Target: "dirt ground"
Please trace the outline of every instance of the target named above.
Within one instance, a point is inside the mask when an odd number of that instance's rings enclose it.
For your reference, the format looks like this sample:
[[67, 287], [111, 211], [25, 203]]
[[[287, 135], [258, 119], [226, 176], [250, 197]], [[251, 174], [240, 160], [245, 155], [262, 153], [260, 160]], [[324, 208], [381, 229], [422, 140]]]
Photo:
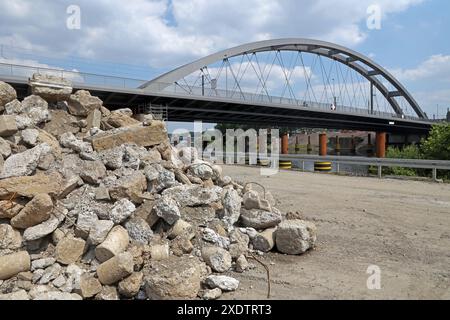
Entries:
[[[318, 228], [317, 249], [300, 256], [290, 256], [274, 253], [265, 254], [260, 260], [269, 265], [271, 274], [271, 298], [276, 299], [450, 299], [450, 185], [427, 182], [320, 174], [285, 171], [270, 177], [261, 176], [258, 168], [238, 166], [224, 166], [224, 173], [239, 181], [253, 181], [261, 183], [277, 198], [279, 209], [286, 211], [301, 211], [306, 219], [315, 222]], [[256, 261], [249, 261], [257, 267], [242, 274], [232, 273], [241, 283], [238, 292], [224, 294], [223, 299], [265, 299], [267, 294], [266, 271]], [[378, 265], [381, 271], [381, 289], [369, 290], [366, 283], [369, 276], [367, 269], [369, 265]]]

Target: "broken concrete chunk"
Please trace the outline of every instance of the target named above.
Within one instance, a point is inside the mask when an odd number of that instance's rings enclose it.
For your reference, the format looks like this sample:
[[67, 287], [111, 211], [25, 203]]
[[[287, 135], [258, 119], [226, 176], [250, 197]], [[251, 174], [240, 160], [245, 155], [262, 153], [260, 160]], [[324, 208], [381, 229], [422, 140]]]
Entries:
[[49, 174], [40, 174], [32, 176], [20, 177], [14, 177], [0, 180], [0, 199], [10, 199], [12, 195], [31, 198], [38, 194], [47, 193], [50, 195], [58, 195], [62, 189], [63, 181], [61, 175], [57, 173], [53, 173]]
[[13, 177], [28, 176], [34, 173], [39, 162], [40, 158], [51, 152], [51, 148], [48, 144], [44, 143], [33, 148], [23, 152], [11, 156], [5, 161], [2, 173], [1, 172], [0, 179]]
[[262, 232], [257, 234], [252, 240], [253, 247], [256, 251], [257, 250], [264, 252], [268, 252], [270, 251], [274, 248], [275, 242], [275, 236], [276, 228], [269, 228], [271, 229], [267, 229]]
[[134, 217], [130, 219], [125, 223], [125, 228], [126, 228], [131, 239], [132, 240], [142, 244], [148, 244], [149, 240], [153, 237], [153, 232], [151, 228], [147, 222], [142, 218], [138, 217]]
[[198, 163], [191, 164], [189, 168], [188, 173], [203, 180], [211, 179], [213, 176], [213, 172], [212, 165], [206, 163], [196, 162]]
[[156, 243], [151, 245], [149, 250], [152, 260], [157, 261], [163, 260], [169, 258], [169, 244], [167, 243]]
[[39, 131], [35, 129], [26, 129], [21, 132], [22, 140], [24, 143], [28, 145], [33, 147], [37, 145], [39, 135]]
[[241, 208], [241, 214], [240, 218], [241, 224], [245, 227], [250, 227], [258, 230], [265, 229], [277, 226], [281, 221], [281, 214], [274, 209], [272, 212], [270, 212], [263, 210], [256, 209], [248, 210], [244, 208]]
[[110, 285], [116, 283], [121, 280], [130, 275], [133, 271], [134, 265], [133, 260], [133, 256], [128, 252], [124, 252], [104, 262], [98, 266], [97, 271], [98, 278], [101, 283], [105, 285]]
[[0, 203], [0, 219], [7, 218], [5, 219], [10, 219], [17, 215], [23, 208], [23, 205], [20, 204], [16, 202], [7, 200], [1, 200]]
[[141, 272], [136, 272], [119, 282], [118, 286], [118, 290], [121, 295], [128, 298], [131, 298], [137, 295], [140, 289], [143, 279], [143, 273]]
[[22, 289], [11, 293], [5, 294], [0, 294], [0, 300], [20, 301], [30, 300], [30, 298], [28, 294], [25, 290]]
[[222, 219], [230, 225], [234, 225], [239, 219], [241, 212], [240, 213], [242, 199], [239, 195], [237, 191], [233, 189], [226, 190], [222, 202], [223, 206], [223, 210]]
[[0, 154], [4, 159], [8, 158], [11, 154], [11, 147], [10, 142], [0, 137]]
[[55, 137], [59, 137], [65, 133], [71, 133], [76, 134], [81, 130], [77, 124], [77, 118], [71, 115], [65, 110], [50, 110], [50, 114], [52, 118], [52, 121], [48, 122], [43, 126], [43, 130], [49, 134]]
[[31, 271], [34, 271], [38, 269], [44, 269], [52, 265], [56, 262], [56, 259], [54, 258], [41, 258], [43, 259], [33, 260], [31, 266]]
[[201, 254], [202, 252], [202, 257], [208, 266], [209, 265], [215, 272], [219, 272], [219, 273], [228, 271], [231, 267], [232, 263], [232, 259], [230, 253], [223, 248], [211, 246], [207, 246], [202, 249]]
[[20, 101], [16, 99], [15, 99], [11, 101], [4, 106], [5, 115], [9, 115], [13, 116], [23, 112], [24, 111], [22, 107], [22, 105]]
[[179, 209], [177, 203], [171, 198], [167, 196], [164, 196], [159, 199], [155, 201], [155, 205], [154, 208], [157, 215], [169, 224], [172, 225], [181, 217]]
[[17, 98], [17, 94], [14, 88], [10, 85], [2, 81], [0, 81], [0, 111], [3, 111], [6, 104], [12, 101]]
[[[19, 129], [24, 129], [30, 126], [36, 126], [42, 123], [49, 121], [51, 118], [48, 108], [48, 104], [45, 100], [40, 97], [36, 95], [32, 95], [25, 98], [21, 103], [21, 108], [18, 113], [16, 117], [16, 123]], [[7, 109], [7, 113], [10, 114], [8, 111]]]
[[101, 180], [106, 176], [106, 168], [104, 165], [101, 161], [82, 161], [81, 169], [80, 173], [80, 177], [87, 183], [96, 185], [100, 184]]
[[101, 186], [101, 187], [96, 188], [95, 193], [95, 199], [98, 201], [107, 201], [111, 200], [109, 193], [109, 192], [108, 188], [104, 187]]
[[0, 250], [5, 249], [12, 249], [10, 250], [19, 249], [22, 245], [22, 237], [19, 231], [14, 229], [10, 225], [6, 224], [0, 224]]
[[119, 110], [115, 110], [107, 117], [106, 122], [110, 125], [115, 128], [125, 127], [130, 126], [137, 125], [141, 124], [141, 122], [135, 119], [133, 119], [129, 113], [124, 113]]
[[219, 288], [214, 288], [216, 289], [206, 290], [202, 297], [205, 300], [215, 300], [219, 298], [222, 294], [222, 290]]
[[286, 220], [279, 224], [276, 234], [275, 240], [277, 249], [281, 252], [287, 254], [294, 255], [301, 254], [305, 252], [309, 249], [313, 248], [316, 240], [316, 226], [312, 222], [301, 220]]
[[100, 128], [102, 115], [100, 111], [98, 109], [94, 109], [96, 110], [91, 111], [88, 116], [86, 120], [87, 122], [86, 127], [88, 130], [92, 128]]
[[109, 220], [112, 220], [115, 224], [119, 224], [123, 222], [129, 217], [132, 215], [136, 208], [134, 204], [130, 201], [127, 199], [122, 199], [120, 200], [115, 202], [115, 203], [112, 209], [109, 213], [108, 218], [109, 216]]
[[249, 264], [245, 256], [246, 255], [240, 255], [236, 260], [235, 271], [241, 273], [248, 269], [249, 265]]
[[213, 188], [206, 189], [201, 186], [197, 185], [186, 186], [188, 185], [182, 185], [174, 187], [170, 188], [163, 191], [162, 195], [167, 196], [171, 198], [177, 202], [180, 207], [190, 206], [191, 207], [203, 205], [209, 205], [214, 202], [221, 201], [221, 194], [223, 189], [217, 186]]
[[62, 264], [67, 265], [77, 262], [83, 254], [85, 250], [85, 242], [83, 239], [77, 238], [70, 236], [68, 236], [59, 241], [56, 247], [56, 258], [58, 262]]
[[5, 280], [10, 278], [16, 275], [21, 272], [29, 271], [31, 266], [31, 261], [28, 252], [24, 251], [2, 256], [0, 256], [0, 280]]
[[85, 90], [79, 90], [74, 94], [70, 95], [68, 102], [68, 107], [69, 113], [75, 116], [82, 116], [86, 117], [93, 111], [102, 107], [103, 102], [97, 97], [91, 96], [90, 92]]
[[29, 83], [33, 95], [37, 95], [50, 102], [64, 101], [67, 100], [72, 92], [72, 86], [71, 82], [66, 79], [52, 75], [42, 74], [35, 73], [29, 81]]
[[156, 263], [145, 278], [145, 290], [149, 299], [192, 299], [196, 297], [200, 289], [200, 283], [204, 273], [204, 264], [199, 261], [198, 258], [184, 256], [180, 257], [171, 256], [167, 259]]
[[93, 245], [97, 245], [103, 242], [106, 238], [108, 234], [113, 227], [115, 223], [109, 220], [98, 220], [93, 223], [93, 224], [90, 229], [88, 238]]
[[52, 215], [49, 219], [39, 224], [32, 227], [27, 228], [24, 232], [23, 235], [23, 240], [26, 241], [34, 241], [43, 238], [48, 235], [52, 233], [56, 230], [58, 226], [61, 221], [57, 217], [53, 216]]
[[119, 296], [116, 288], [112, 286], [108, 286], [106, 285], [102, 287], [102, 291], [98, 294], [95, 296], [95, 300], [119, 300]]
[[36, 295], [33, 300], [64, 300], [62, 301], [69, 300], [82, 300], [81, 296], [75, 293], [71, 293], [55, 291], [50, 291], [46, 292], [43, 292]]
[[69, 132], [62, 134], [59, 138], [60, 143], [63, 147], [68, 148], [78, 153], [92, 153], [93, 151], [92, 145], [89, 143], [76, 138], [73, 133]]
[[84, 239], [88, 237], [90, 231], [94, 224], [98, 221], [98, 217], [94, 212], [88, 211], [83, 211], [78, 214], [78, 216], [76, 226], [75, 234], [80, 237]]
[[126, 229], [119, 225], [114, 227], [109, 233], [106, 238], [101, 244], [96, 247], [95, 252], [96, 257], [101, 263], [108, 260], [126, 250], [128, 246], [129, 242], [129, 237], [128, 233]]
[[243, 195], [243, 202], [245, 209], [249, 210], [254, 209], [259, 209], [260, 207], [259, 205], [260, 201], [260, 197], [258, 192], [256, 191], [250, 190]]
[[14, 217], [11, 220], [11, 225], [16, 228], [25, 229], [36, 225], [47, 220], [50, 216], [52, 212], [53, 208], [53, 203], [51, 197], [47, 194], [38, 194]]
[[239, 285], [239, 281], [237, 279], [230, 277], [222, 275], [210, 275], [204, 280], [205, 284], [211, 288], [219, 288], [224, 291], [236, 291]]
[[109, 149], [128, 143], [133, 143], [139, 146], [143, 146], [145, 147], [157, 145], [168, 140], [166, 128], [164, 123], [160, 121], [155, 121], [149, 126], [134, 126], [119, 128], [100, 133], [92, 137], [92, 145], [96, 151], [100, 151]]
[[179, 236], [182, 236], [189, 239], [190, 240], [195, 237], [195, 234], [193, 226], [189, 223], [181, 219], [178, 219], [172, 227], [169, 232], [168, 237], [169, 239], [173, 239]]
[[102, 286], [98, 279], [93, 277], [88, 274], [83, 274], [80, 279], [80, 288], [77, 293], [78, 293], [84, 298], [90, 298], [101, 292], [102, 288]]
[[116, 181], [115, 181], [113, 186], [109, 188], [109, 194], [112, 199], [115, 200], [126, 198], [133, 202], [138, 204], [143, 202], [142, 194], [147, 188], [147, 181], [145, 177], [142, 173], [138, 171], [130, 175], [122, 177]]

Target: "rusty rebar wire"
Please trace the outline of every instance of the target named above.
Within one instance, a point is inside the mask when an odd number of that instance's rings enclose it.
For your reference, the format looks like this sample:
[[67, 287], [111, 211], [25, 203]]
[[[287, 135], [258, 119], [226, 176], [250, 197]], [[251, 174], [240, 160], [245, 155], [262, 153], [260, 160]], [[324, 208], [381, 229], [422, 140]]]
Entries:
[[268, 286], [267, 293], [267, 299], [270, 299], [271, 293], [271, 285], [270, 274], [270, 270], [268, 266], [256, 257], [253, 253], [249, 252], [250, 256], [249, 258], [253, 259], [263, 266], [265, 268], [267, 276], [267, 282]]

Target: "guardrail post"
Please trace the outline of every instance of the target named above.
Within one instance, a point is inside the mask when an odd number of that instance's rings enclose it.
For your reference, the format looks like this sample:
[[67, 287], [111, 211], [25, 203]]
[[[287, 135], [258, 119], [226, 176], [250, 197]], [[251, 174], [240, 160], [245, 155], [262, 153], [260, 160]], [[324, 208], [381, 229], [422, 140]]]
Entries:
[[305, 162], [303, 159], [302, 164], [302, 171], [305, 171]]
[[340, 164], [338, 161], [336, 164], [336, 170], [338, 174], [340, 171]]
[[378, 178], [381, 179], [382, 177], [382, 166], [380, 165], [378, 165]]
[[437, 170], [438, 169], [434, 168], [432, 170], [432, 177], [433, 181], [437, 181]]

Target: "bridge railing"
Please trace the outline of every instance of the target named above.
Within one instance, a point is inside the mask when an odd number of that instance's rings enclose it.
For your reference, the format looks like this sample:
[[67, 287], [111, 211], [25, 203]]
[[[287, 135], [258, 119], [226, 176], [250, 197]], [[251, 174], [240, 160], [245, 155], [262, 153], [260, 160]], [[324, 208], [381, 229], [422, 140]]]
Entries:
[[[32, 66], [16, 64], [0, 63], [0, 77], [29, 78], [35, 73], [53, 75], [65, 78], [71, 81], [76, 85], [85, 85], [101, 87], [107, 87], [138, 90], [140, 86], [147, 82], [146, 80], [103, 75], [53, 68], [42, 66]], [[204, 88], [197, 86], [190, 86], [177, 84], [159, 83], [155, 83], [157, 90], [163, 92], [197, 96], [216, 97], [229, 99], [237, 101], [244, 101], [262, 103], [270, 103], [281, 104], [331, 112], [331, 104], [273, 96], [230, 90]], [[397, 114], [385, 112], [375, 111], [371, 112], [367, 109], [347, 106], [337, 105], [335, 112], [355, 114], [375, 115], [380, 117], [397, 119], [400, 118]], [[419, 120], [419, 118], [405, 115], [403, 119]]]
[[64, 69], [50, 68], [43, 66], [32, 66], [13, 64], [0, 63], [0, 76], [5, 76], [21, 78], [30, 78], [34, 73], [58, 76], [69, 80], [76, 84], [89, 85], [103, 87], [110, 87], [128, 89], [136, 89], [147, 81], [145, 80], [113, 76], [101, 75], [90, 73], [65, 70]]
[[[151, 83], [157, 91], [180, 94], [184, 94], [202, 97], [216, 97], [239, 101], [282, 104], [304, 108], [318, 109], [325, 111], [332, 112], [331, 107], [331, 103], [323, 103], [276, 96], [272, 96], [265, 94], [256, 94], [243, 91], [203, 88], [200, 86], [191, 86], [187, 85], [158, 82]], [[356, 114], [374, 115], [387, 118], [392, 118], [396, 119], [400, 118], [405, 119], [417, 120], [420, 118], [406, 115], [402, 117], [394, 113], [384, 112], [375, 110], [372, 112], [368, 109], [346, 106], [337, 104], [335, 112], [351, 113]]]

